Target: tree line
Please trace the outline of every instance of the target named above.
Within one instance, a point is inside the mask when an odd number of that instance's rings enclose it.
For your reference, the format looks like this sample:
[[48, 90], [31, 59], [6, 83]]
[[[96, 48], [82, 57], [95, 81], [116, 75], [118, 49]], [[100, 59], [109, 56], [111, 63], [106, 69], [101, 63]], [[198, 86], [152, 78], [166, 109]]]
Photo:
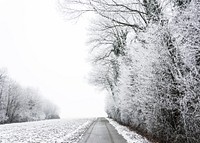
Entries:
[[11, 123], [22, 122], [35, 121], [47, 119], [56, 119], [60, 118], [59, 116], [58, 107], [54, 104], [43, 97], [40, 94], [38, 90], [30, 87], [23, 87], [15, 81], [9, 77], [5, 69], [0, 69], [0, 124]]
[[200, 0], [64, 0], [58, 3], [62, 11], [71, 19], [75, 19], [87, 13], [92, 13], [95, 17], [92, 22], [89, 37], [89, 42], [91, 47], [90, 56], [90, 60], [93, 66], [90, 76], [91, 83], [103, 89], [107, 89], [106, 111], [109, 117], [123, 124], [128, 126], [151, 139], [166, 143], [196, 143], [200, 142]]

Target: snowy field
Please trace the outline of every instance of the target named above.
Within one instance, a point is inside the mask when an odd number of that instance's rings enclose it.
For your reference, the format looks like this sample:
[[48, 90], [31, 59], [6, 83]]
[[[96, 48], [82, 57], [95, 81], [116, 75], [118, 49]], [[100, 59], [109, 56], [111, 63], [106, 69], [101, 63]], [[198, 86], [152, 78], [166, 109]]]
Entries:
[[126, 138], [127, 143], [152, 143], [149, 141], [145, 138], [133, 131], [132, 131], [126, 127], [119, 124], [113, 120], [108, 118], [105, 118], [111, 123], [109, 124], [113, 125], [120, 135], [121, 134], [124, 138], [125, 140]]
[[1, 125], [0, 126], [0, 143], [62, 143], [77, 143], [80, 139], [84, 133], [89, 127], [94, 120], [95, 119], [62, 119], [58, 120], [50, 120], [34, 122], [20, 123]]

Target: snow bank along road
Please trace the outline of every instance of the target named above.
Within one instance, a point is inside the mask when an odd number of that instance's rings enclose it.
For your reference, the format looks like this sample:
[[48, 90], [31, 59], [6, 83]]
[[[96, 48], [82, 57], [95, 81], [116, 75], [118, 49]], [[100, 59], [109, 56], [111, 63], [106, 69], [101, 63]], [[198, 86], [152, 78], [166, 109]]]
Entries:
[[127, 127], [120, 125], [116, 122], [110, 119], [102, 118], [98, 118], [91, 126], [87, 131], [79, 143], [150, 143], [148, 140], [134, 132], [129, 130]]
[[18, 123], [12, 124], [0, 125], [0, 143], [127, 143], [150, 143], [144, 138], [136, 133], [131, 131], [126, 127], [120, 125], [116, 122], [110, 119], [102, 118], [98, 118], [97, 120], [93, 119], [72, 119], [50, 120], [40, 121], [36, 122]]
[[12, 124], [0, 125], [0, 143], [77, 143], [80, 139], [84, 133], [94, 121], [94, 119], [63, 119], [59, 120], [49, 120], [34, 122], [20, 123]]

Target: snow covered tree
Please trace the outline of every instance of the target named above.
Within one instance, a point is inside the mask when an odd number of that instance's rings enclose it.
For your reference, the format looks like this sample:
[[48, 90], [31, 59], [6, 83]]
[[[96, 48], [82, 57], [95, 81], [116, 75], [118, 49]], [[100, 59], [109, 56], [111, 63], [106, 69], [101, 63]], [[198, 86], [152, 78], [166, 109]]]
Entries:
[[59, 113], [58, 107], [54, 104], [51, 102], [47, 100], [45, 100], [44, 102], [43, 100], [42, 107], [42, 111], [43, 111], [45, 115], [45, 119], [59, 119], [60, 118]]
[[38, 90], [37, 89], [29, 88], [24, 88], [22, 94], [22, 99], [21, 97], [22, 104], [20, 110], [20, 112], [18, 116], [18, 120], [19, 122], [30, 121], [34, 121], [41, 120], [45, 119], [45, 115], [43, 111], [42, 110], [42, 100], [41, 95], [40, 95]]
[[200, 88], [200, 70], [199, 66], [200, 52], [200, 24], [200, 4], [197, 0], [186, 1], [188, 6], [181, 9], [173, 20], [170, 25], [172, 35], [176, 43], [175, 47], [179, 52], [179, 56], [182, 61], [178, 61], [178, 66], [179, 76], [177, 76], [179, 83], [178, 87], [181, 95], [180, 100], [180, 107], [182, 122], [184, 129], [184, 134], [182, 138], [188, 142], [198, 142], [200, 139], [198, 134], [200, 126], [198, 117], [200, 113], [199, 98], [198, 99]]
[[5, 108], [6, 107], [5, 104], [6, 106], [5, 100], [5, 96], [4, 92], [5, 94], [5, 89], [7, 77], [7, 75], [4, 69], [0, 69], [0, 123], [3, 123], [7, 120]]
[[[131, 1], [123, 0], [106, 0], [108, 1], [102, 0], [97, 0], [99, 1], [93, 0], [65, 0], [59, 3], [62, 11], [66, 14], [70, 16], [70, 18], [76, 18], [88, 12], [92, 12], [103, 18], [110, 20], [111, 22], [115, 22], [118, 26], [125, 26], [130, 27], [136, 30], [141, 29], [145, 26], [147, 22], [146, 21], [145, 19], [146, 13], [144, 12], [143, 5], [142, 1], [134, 0], [130, 2]], [[134, 15], [134, 17], [131, 16]]]
[[8, 84], [7, 90], [6, 97], [7, 97], [6, 102], [6, 115], [8, 118], [7, 122], [9, 123], [14, 122], [15, 122], [18, 115], [18, 112], [21, 105], [20, 97], [21, 95], [21, 90], [22, 90], [20, 86], [21, 85], [19, 85], [15, 82], [11, 80], [10, 80]]
[[135, 129], [141, 133], [155, 138], [161, 142], [190, 143], [196, 143], [199, 141], [200, 117], [199, 97], [200, 77], [200, 39], [199, 35], [200, 17], [200, 4], [198, 0], [135, 0], [131, 1], [111, 0], [106, 1], [102, 0], [98, 1], [92, 0], [73, 0], [65, 1], [60, 4], [64, 12], [75, 18], [87, 12], [92, 12], [98, 16], [92, 29], [90, 40], [91, 47], [91, 61], [93, 65], [93, 70], [91, 73], [91, 83], [108, 91], [106, 110], [108, 116], [123, 124], [127, 125]]
[[[9, 78], [6, 73], [5, 70], [1, 69], [0, 72], [0, 124], [18, 122], [34, 121], [48, 119], [59, 118], [59, 114], [57, 106], [43, 98], [42, 97], [36, 89], [32, 88], [27, 88], [23, 87], [16, 82]], [[48, 118], [47, 115], [47, 109], [48, 111]]]

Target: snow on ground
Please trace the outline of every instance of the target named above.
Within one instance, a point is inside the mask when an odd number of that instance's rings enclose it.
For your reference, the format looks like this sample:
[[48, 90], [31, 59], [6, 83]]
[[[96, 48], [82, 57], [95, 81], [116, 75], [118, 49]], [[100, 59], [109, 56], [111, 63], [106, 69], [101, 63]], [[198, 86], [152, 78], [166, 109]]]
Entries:
[[83, 135], [84, 133], [89, 127], [94, 120], [95, 119], [61, 119], [57, 120], [49, 120], [33, 122], [19, 123], [12, 124], [0, 125], [0, 143], [62, 143], [77, 143]]
[[140, 135], [136, 133], [133, 131], [132, 131], [126, 127], [119, 124], [113, 120], [108, 118], [106, 119], [111, 123], [109, 124], [113, 125], [120, 135], [122, 135], [124, 138], [125, 139], [127, 140], [127, 143], [152, 143]]

